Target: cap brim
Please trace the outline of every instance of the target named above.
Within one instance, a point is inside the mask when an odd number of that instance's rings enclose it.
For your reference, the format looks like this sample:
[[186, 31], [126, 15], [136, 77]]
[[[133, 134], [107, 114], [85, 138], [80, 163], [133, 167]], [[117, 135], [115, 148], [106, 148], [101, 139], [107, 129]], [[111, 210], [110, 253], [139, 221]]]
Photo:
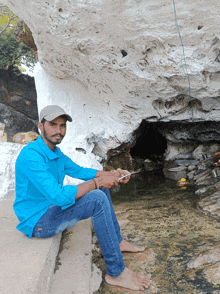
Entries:
[[72, 122], [72, 120], [71, 116], [65, 113], [59, 112], [60, 113], [55, 113], [48, 115], [44, 116], [44, 119], [48, 121], [52, 121], [58, 117], [64, 115], [62, 116], [66, 116], [66, 117], [69, 122]]

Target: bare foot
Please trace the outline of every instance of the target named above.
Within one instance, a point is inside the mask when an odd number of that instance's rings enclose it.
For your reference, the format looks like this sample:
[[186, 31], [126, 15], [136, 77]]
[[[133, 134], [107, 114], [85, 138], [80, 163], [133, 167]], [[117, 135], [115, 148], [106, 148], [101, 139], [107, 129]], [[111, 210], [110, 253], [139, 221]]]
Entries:
[[140, 246], [136, 246], [131, 244], [128, 242], [124, 240], [122, 240], [122, 243], [121, 241], [120, 246], [121, 252], [141, 252], [145, 250], [145, 248]]
[[125, 268], [125, 269], [120, 275], [116, 277], [112, 277], [107, 274], [106, 273], [105, 279], [108, 284], [121, 287], [126, 288], [133, 290], [144, 290], [144, 289], [149, 287], [151, 281], [150, 279], [150, 275], [145, 275], [136, 273], [131, 270], [127, 268]]

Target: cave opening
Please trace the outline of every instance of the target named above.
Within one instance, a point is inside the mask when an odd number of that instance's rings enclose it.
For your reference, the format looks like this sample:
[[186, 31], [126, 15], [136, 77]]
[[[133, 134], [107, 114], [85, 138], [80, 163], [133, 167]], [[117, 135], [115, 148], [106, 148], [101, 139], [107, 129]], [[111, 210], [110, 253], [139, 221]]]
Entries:
[[130, 150], [130, 154], [133, 159], [138, 160], [144, 160], [148, 159], [154, 162], [158, 163], [162, 163], [164, 156], [164, 154], [167, 148], [167, 141], [166, 139], [158, 130], [155, 123], [150, 123], [144, 120], [143, 120], [140, 125], [138, 129], [135, 131], [134, 135], [136, 143], [135, 144]]

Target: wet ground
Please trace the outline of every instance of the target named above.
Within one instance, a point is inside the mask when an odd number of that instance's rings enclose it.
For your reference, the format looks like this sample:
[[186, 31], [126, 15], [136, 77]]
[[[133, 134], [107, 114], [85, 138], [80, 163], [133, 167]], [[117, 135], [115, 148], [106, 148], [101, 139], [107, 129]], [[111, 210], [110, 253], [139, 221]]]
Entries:
[[[135, 271], [150, 273], [152, 277], [152, 282], [150, 287], [144, 291], [135, 291], [123, 289], [119, 287], [110, 286], [103, 282], [98, 292], [99, 294], [138, 293], [147, 293], [170, 294], [183, 293], [188, 294], [195, 293], [220, 294], [220, 222], [212, 217], [205, 214], [197, 208], [197, 203], [201, 198], [194, 194], [195, 187], [189, 186], [184, 190], [177, 186], [176, 182], [171, 180], [165, 179], [161, 173], [154, 174], [155, 173], [143, 173], [133, 176], [129, 183], [120, 187], [119, 192], [111, 191], [113, 203], [121, 228], [123, 238], [132, 243], [138, 245], [144, 245], [147, 249], [142, 253], [124, 253], [124, 261], [127, 267]], [[105, 274], [106, 270], [102, 256], [95, 249], [94, 254], [94, 261]]]

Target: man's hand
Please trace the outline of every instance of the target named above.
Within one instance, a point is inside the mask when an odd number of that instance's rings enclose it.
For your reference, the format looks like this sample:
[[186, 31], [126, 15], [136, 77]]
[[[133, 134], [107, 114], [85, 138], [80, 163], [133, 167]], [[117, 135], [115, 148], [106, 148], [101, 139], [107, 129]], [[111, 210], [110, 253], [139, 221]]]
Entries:
[[129, 171], [118, 168], [116, 171], [98, 171], [96, 175], [96, 180], [97, 178], [100, 187], [107, 188], [107, 189], [112, 188], [116, 186], [118, 186], [119, 183], [123, 183], [123, 184], [127, 183], [130, 179], [130, 175], [124, 178], [119, 181], [119, 178], [129, 173]]
[[[129, 173], [129, 171], [120, 169], [121, 168], [118, 168], [115, 173], [115, 175], [119, 178], [123, 176], [124, 176]], [[130, 179], [131, 175], [128, 176], [120, 180], [119, 183], [121, 183], [126, 184]]]
[[97, 181], [98, 181], [99, 187], [100, 187], [108, 189], [113, 188], [113, 187], [118, 186], [119, 180], [118, 182], [118, 177], [116, 177], [112, 172], [112, 175], [103, 175], [96, 177]]

